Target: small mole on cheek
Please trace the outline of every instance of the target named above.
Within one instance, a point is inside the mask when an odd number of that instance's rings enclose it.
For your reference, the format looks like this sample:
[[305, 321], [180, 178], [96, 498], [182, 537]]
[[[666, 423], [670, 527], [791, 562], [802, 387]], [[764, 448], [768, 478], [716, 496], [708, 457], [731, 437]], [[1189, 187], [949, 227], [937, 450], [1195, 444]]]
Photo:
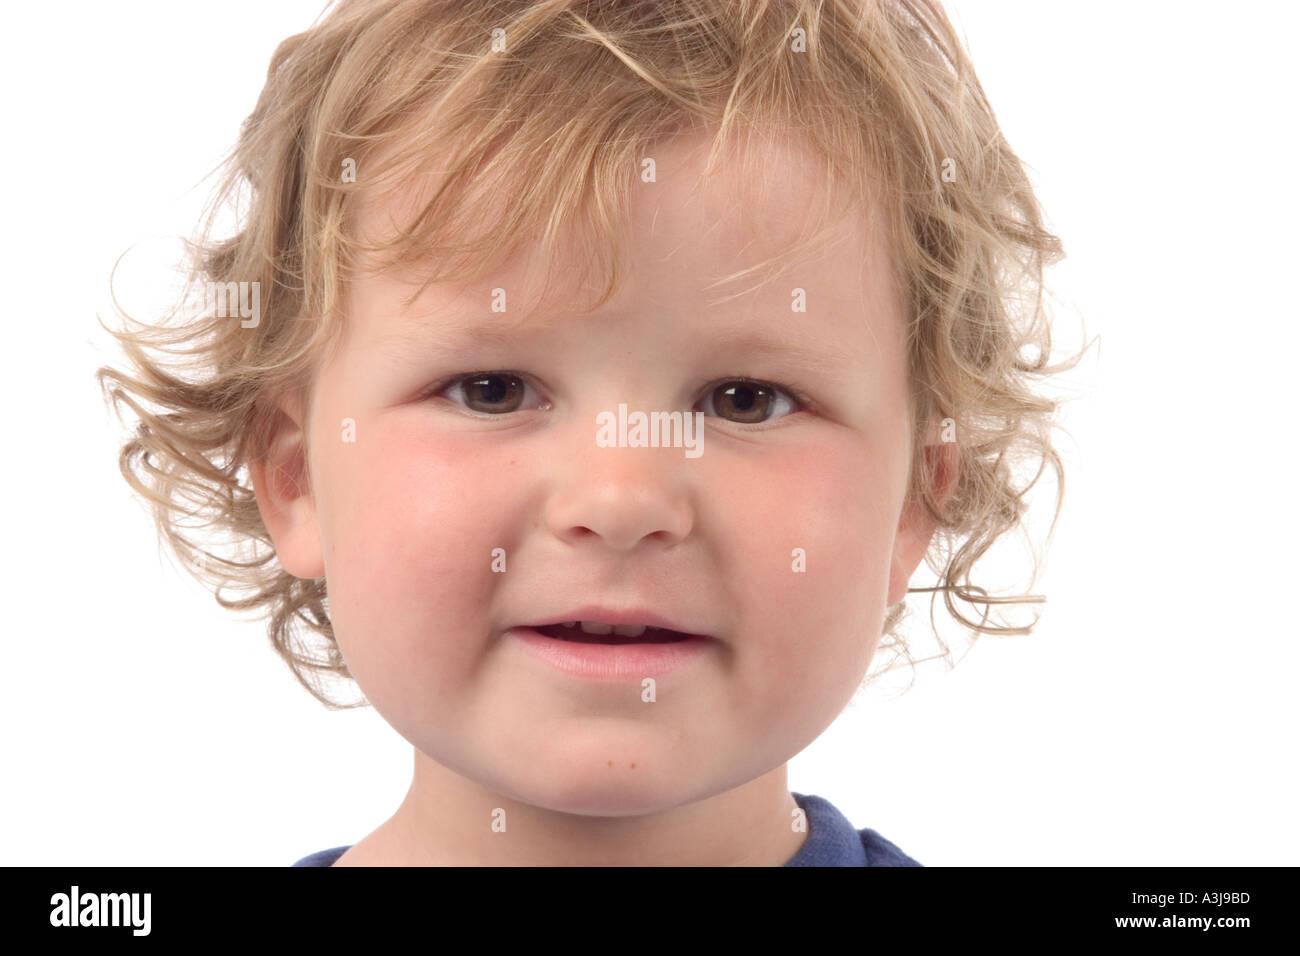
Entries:
[[611, 760], [612, 761], [608, 761], [608, 766], [613, 766], [613, 761]]
[[632, 763], [629, 765], [630, 769], [635, 769], [636, 765], [635, 763]]

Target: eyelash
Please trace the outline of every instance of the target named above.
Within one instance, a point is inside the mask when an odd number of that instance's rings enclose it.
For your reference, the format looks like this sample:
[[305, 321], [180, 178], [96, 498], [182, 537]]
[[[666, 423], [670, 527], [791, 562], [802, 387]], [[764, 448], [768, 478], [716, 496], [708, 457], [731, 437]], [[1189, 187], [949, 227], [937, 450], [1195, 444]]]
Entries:
[[[756, 423], [730, 422], [731, 424], [746, 426], [752, 429], [759, 429], [807, 410], [817, 410], [817, 404], [801, 390], [781, 383], [742, 375], [719, 378], [705, 389], [704, 396], [711, 396], [716, 389], [725, 384], [746, 384], [759, 386], [780, 393], [793, 400], [795, 408], [778, 418]], [[424, 399], [437, 397], [453, 386], [458, 386], [470, 379], [491, 376], [513, 377], [524, 383], [525, 388], [536, 389], [528, 376], [509, 370], [484, 370], [457, 374], [443, 379], [425, 391]], [[491, 413], [476, 412], [457, 402], [459, 408], [475, 418], [504, 418], [513, 412]]]

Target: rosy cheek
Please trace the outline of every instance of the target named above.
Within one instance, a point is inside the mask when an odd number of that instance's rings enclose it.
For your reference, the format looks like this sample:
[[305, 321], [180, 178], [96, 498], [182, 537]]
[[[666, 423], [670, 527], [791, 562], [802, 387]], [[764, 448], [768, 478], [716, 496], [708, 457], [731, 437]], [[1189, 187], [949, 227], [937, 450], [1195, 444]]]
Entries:
[[771, 526], [793, 542], [792, 547], [815, 548], [822, 552], [821, 557], [841, 560], [846, 552], [852, 552], [866, 530], [883, 510], [880, 500], [882, 474], [859, 449], [830, 446], [791, 456], [772, 472], [769, 491]]
[[371, 429], [369, 445], [338, 457], [333, 490], [339, 555], [347, 555], [346, 577], [375, 607], [374, 614], [390, 614], [390, 625], [399, 626], [398, 609], [406, 608], [426, 619], [434, 608], [443, 616], [465, 617], [474, 600], [487, 601], [492, 580], [490, 563], [493, 547], [510, 548], [511, 477], [496, 466], [496, 457], [446, 434], [439, 436], [412, 426], [401, 427], [380, 423]]
[[768, 540], [785, 548], [777, 557], [777, 573], [768, 586], [801, 607], [803, 620], [822, 620], [829, 625], [833, 616], [856, 617], [866, 608], [863, 603], [881, 587], [893, 541], [892, 502], [892, 479], [861, 448], [830, 446], [801, 456], [783, 471], [779, 493], [786, 502], [771, 524], [774, 533]]

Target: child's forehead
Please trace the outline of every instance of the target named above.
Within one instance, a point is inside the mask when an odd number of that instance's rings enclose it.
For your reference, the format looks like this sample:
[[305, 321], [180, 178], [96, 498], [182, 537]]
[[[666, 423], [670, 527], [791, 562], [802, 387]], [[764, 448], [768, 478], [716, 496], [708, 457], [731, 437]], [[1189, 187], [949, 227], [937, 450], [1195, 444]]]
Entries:
[[[590, 266], [578, 237], [569, 236], [557, 246], [558, 256], [545, 260], [533, 242], [504, 257], [481, 275], [464, 281], [423, 283], [427, 274], [418, 261], [368, 278], [349, 302], [349, 323], [358, 319], [369, 329], [361, 334], [364, 341], [394, 341], [417, 350], [429, 342], [506, 348], [525, 341], [539, 344], [572, 342], [588, 322], [642, 316], [664, 327], [689, 328], [701, 341], [724, 342], [747, 354], [785, 351], [813, 371], [821, 364], [845, 359], [855, 338], [834, 331], [854, 316], [895, 309], [894, 289], [884, 271], [870, 268], [877, 249], [866, 229], [842, 227], [826, 247], [832, 254], [804, 251], [802, 260], [781, 257], [792, 241], [791, 215], [780, 208], [770, 210], [765, 229], [719, 222], [711, 209], [664, 200], [639, 211], [633, 203], [633, 222], [652, 225], [652, 234], [636, 234], [628, 266], [613, 297], [599, 308], [592, 306], [606, 277]], [[768, 256], [779, 260], [766, 271], [736, 275]]]
[[[820, 244], [808, 242], [824, 226], [824, 241], [859, 241], [865, 265], [893, 253], [880, 193], [855, 197], [843, 179], [832, 175], [825, 160], [793, 135], [769, 133], [745, 146], [732, 142], [711, 158], [714, 134], [701, 131], [669, 137], [649, 146], [630, 180], [622, 209], [609, 208], [609, 196], [584, 196], [585, 203], [598, 203], [603, 217], [627, 228], [641, 255], [718, 268], [711, 285], [766, 261], [768, 268], [746, 276], [748, 284], [772, 280], [785, 273], [796, 279], [799, 267], [820, 255]], [[385, 246], [415, 223], [446, 181], [446, 158], [434, 158], [424, 164], [390, 172], [386, 187], [362, 190], [355, 196], [349, 219], [362, 239]], [[591, 242], [602, 243], [571, 218], [566, 223], [525, 222], [512, 235], [525, 237], [515, 249], [500, 248], [480, 254], [476, 280], [513, 276], [529, 264], [544, 230], [553, 227], [557, 254], [545, 266], [558, 276], [565, 273], [576, 283], [588, 277], [581, 265], [591, 259]], [[507, 178], [474, 195], [473, 218], [484, 225], [508, 222], [519, 197]], [[405, 271], [407, 279], [421, 274], [417, 257]], [[489, 160], [507, 146], [482, 157]]]

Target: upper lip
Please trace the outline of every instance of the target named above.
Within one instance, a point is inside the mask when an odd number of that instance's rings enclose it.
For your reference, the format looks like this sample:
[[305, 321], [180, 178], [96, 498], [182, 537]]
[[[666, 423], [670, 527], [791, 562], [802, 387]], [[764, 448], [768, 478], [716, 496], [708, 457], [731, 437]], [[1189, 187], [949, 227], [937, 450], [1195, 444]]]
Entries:
[[664, 629], [692, 635], [709, 636], [706, 631], [669, 618], [650, 610], [635, 608], [618, 610], [595, 606], [586, 606], [572, 611], [530, 622], [524, 626], [535, 628], [576, 621], [599, 622], [617, 626], [642, 625]]

